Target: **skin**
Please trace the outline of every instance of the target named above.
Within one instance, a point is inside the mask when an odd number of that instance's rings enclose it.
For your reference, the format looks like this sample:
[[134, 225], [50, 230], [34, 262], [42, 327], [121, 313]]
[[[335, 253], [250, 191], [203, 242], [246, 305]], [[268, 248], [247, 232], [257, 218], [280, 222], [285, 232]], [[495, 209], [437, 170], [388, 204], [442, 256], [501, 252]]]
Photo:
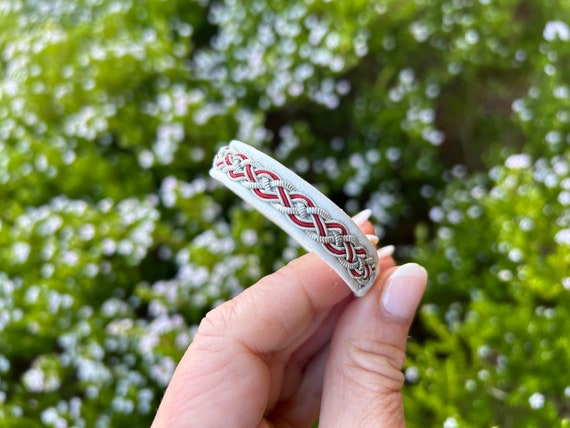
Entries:
[[[355, 298], [339, 276], [315, 254], [308, 254], [293, 261], [275, 273], [262, 279], [235, 298], [210, 311], [202, 321], [192, 343], [181, 360], [166, 391], [153, 424], [153, 428], [168, 427], [311, 427], [318, 418], [320, 425], [327, 427], [379, 426], [394, 427], [405, 426], [401, 389], [404, 381], [402, 372], [408, 331], [413, 317], [395, 317], [381, 307], [381, 295], [395, 264], [391, 256], [380, 259], [381, 275], [366, 297]], [[366, 233], [374, 233], [372, 225], [367, 221], [361, 228]], [[421, 295], [425, 282], [416, 288]]]

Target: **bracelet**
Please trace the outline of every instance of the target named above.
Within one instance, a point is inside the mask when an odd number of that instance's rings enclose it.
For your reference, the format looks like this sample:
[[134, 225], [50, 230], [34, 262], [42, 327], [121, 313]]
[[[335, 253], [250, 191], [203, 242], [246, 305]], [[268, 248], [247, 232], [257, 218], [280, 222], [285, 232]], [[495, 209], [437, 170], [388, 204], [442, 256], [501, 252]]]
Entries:
[[365, 235], [349, 216], [340, 208], [315, 188], [296, 174], [269, 156], [241, 142], [234, 140], [227, 146], [221, 148], [214, 159], [210, 175], [222, 183], [297, 240], [306, 250], [315, 252], [330, 266], [337, 272], [357, 296], [363, 296], [373, 284], [378, 274], [379, 269], [377, 252]]

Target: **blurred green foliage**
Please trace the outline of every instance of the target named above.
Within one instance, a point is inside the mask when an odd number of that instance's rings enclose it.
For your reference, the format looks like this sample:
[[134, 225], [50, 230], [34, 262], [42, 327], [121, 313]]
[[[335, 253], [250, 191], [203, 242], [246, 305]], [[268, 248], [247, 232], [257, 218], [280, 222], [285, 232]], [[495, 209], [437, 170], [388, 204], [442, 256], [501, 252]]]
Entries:
[[0, 426], [148, 426], [175, 366], [204, 313], [302, 252], [298, 246], [261, 216], [207, 178], [211, 158], [219, 146], [236, 138], [263, 149], [314, 183], [351, 214], [368, 206], [383, 242], [398, 245], [400, 258], [420, 260], [430, 271], [430, 286], [414, 329], [406, 371], [406, 411], [410, 426], [476, 427], [567, 426], [570, 413], [570, 236], [570, 2], [563, 0], [357, 0], [225, 0], [147, 0], [0, 0]]

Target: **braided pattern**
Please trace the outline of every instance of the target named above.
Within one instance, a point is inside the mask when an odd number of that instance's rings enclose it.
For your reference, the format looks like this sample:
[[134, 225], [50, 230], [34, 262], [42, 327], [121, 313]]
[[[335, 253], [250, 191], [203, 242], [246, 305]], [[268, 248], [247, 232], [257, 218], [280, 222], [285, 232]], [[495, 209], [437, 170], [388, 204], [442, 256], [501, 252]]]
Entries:
[[368, 282], [375, 273], [376, 267], [373, 258], [368, 255], [366, 249], [359, 244], [357, 237], [351, 234], [344, 225], [334, 220], [327, 211], [316, 206], [313, 200], [300, 192], [290, 183], [281, 179], [275, 172], [266, 169], [256, 161], [228, 146], [221, 149], [216, 156], [213, 163], [213, 168], [222, 172], [233, 181], [248, 189], [259, 199], [265, 202], [284, 215], [297, 227], [302, 229], [310, 239], [318, 243], [344, 267], [350, 276], [362, 287]]

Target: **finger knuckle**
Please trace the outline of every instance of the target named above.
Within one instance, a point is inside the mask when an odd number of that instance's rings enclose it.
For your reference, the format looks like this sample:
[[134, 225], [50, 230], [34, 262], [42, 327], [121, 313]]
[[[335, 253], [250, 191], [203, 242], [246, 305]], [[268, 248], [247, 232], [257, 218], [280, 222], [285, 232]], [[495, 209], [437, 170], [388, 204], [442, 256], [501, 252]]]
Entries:
[[223, 337], [226, 335], [235, 319], [235, 310], [236, 312], [235, 301], [231, 300], [209, 311], [200, 322], [196, 335], [195, 340], [206, 339], [214, 339]]
[[374, 390], [379, 393], [391, 393], [402, 390], [405, 378], [402, 369], [405, 358], [405, 352], [399, 348], [388, 344], [370, 340], [362, 340], [349, 343], [347, 355], [349, 368], [360, 372], [353, 378], [359, 381], [365, 383], [367, 388]]

